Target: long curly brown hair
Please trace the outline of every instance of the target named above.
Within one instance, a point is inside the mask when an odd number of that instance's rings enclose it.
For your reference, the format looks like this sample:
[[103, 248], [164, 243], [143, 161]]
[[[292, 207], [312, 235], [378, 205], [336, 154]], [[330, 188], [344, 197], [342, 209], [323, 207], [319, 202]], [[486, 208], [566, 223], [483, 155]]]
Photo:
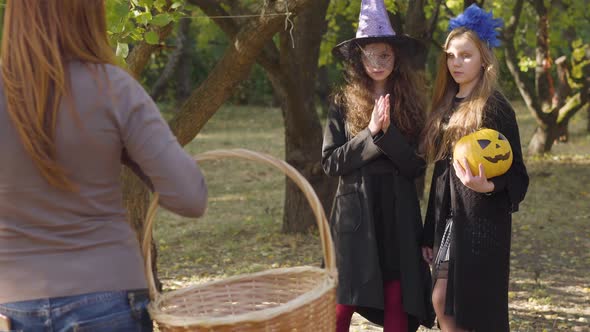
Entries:
[[[391, 116], [391, 123], [397, 127], [404, 135], [412, 141], [416, 141], [425, 124], [426, 92], [426, 85], [423, 75], [409, 66], [407, 55], [397, 50], [394, 45], [391, 45], [395, 54], [395, 60], [394, 69], [387, 79], [386, 86], [386, 92], [390, 94]], [[334, 102], [343, 109], [347, 129], [353, 137], [368, 126], [373, 108], [375, 103], [373, 98], [374, 82], [366, 72], [361, 59], [361, 48], [368, 44], [356, 44], [352, 46], [349, 60], [345, 62], [345, 82], [334, 95]]]

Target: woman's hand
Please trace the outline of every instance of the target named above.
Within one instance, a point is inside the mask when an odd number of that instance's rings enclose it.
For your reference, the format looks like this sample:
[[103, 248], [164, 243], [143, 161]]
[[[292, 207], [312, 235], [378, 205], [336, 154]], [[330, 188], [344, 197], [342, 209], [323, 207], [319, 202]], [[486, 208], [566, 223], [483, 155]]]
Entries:
[[[458, 177], [464, 185], [473, 190], [480, 193], [488, 193], [494, 191], [494, 183], [488, 180], [485, 174], [483, 166], [480, 162], [479, 167], [479, 176], [474, 176], [471, 171], [470, 167], [464, 167], [456, 160], [453, 161], [453, 166]], [[468, 161], [465, 157], [462, 164], [468, 165]]]
[[381, 109], [383, 108], [382, 104], [384, 103], [383, 96], [382, 96], [375, 100], [375, 102], [374, 109], [373, 109], [368, 127], [370, 131], [372, 136], [374, 136], [382, 130], [383, 121], [381, 113], [382, 113]]
[[381, 113], [382, 125], [382, 129], [385, 133], [387, 131], [390, 125], [390, 101], [389, 94], [387, 94], [387, 95], [382, 98], [384, 98], [384, 102], [382, 106]]
[[423, 259], [430, 265], [432, 265], [433, 259], [433, 249], [429, 247], [424, 246], [422, 247], [422, 251]]

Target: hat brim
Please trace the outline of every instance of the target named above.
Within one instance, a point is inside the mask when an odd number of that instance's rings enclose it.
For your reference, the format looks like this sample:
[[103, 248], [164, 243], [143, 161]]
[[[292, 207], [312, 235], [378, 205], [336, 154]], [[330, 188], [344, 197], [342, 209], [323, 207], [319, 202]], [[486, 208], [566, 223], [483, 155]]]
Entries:
[[419, 54], [426, 51], [425, 45], [420, 41], [407, 35], [395, 35], [393, 36], [379, 36], [355, 38], [342, 42], [334, 47], [332, 51], [333, 56], [342, 61], [346, 61], [349, 60], [352, 46], [356, 44], [366, 45], [366, 44], [383, 42], [391, 44], [395, 49], [397, 51], [401, 51], [409, 55]]

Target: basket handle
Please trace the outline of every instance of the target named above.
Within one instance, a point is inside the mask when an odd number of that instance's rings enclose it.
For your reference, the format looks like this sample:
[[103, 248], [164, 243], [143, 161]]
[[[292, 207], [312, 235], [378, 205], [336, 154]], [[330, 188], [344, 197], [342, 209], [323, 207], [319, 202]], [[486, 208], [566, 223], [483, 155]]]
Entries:
[[[214, 160], [224, 158], [235, 158], [244, 159], [270, 165], [280, 170], [292, 180], [302, 191], [306, 197], [313, 211], [318, 226], [325, 266], [330, 276], [336, 278], [336, 266], [335, 261], [334, 248], [327, 219], [322, 205], [313, 188], [307, 180], [293, 167], [286, 162], [269, 155], [244, 149], [232, 149], [230, 150], [214, 150], [199, 154], [194, 157], [196, 161]], [[151, 241], [153, 224], [158, 207], [158, 201], [159, 197], [158, 193], [154, 193], [153, 197], [148, 209], [144, 229], [144, 234], [142, 244], [142, 251], [144, 255], [146, 273], [150, 296], [152, 300], [156, 299], [159, 295], [152, 272], [151, 249]]]

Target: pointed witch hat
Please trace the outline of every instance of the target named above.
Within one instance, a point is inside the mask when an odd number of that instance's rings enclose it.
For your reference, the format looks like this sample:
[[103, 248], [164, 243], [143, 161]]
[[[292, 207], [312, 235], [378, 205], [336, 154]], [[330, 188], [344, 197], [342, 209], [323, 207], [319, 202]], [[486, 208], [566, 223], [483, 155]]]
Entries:
[[370, 43], [383, 42], [391, 44], [397, 50], [403, 51], [411, 55], [424, 50], [425, 46], [418, 40], [407, 35], [396, 34], [391, 25], [385, 5], [383, 0], [362, 0], [359, 18], [359, 23], [355, 38], [345, 41], [339, 44], [332, 49], [332, 54], [337, 58], [341, 60], [348, 60], [351, 53], [351, 49], [357, 45], [365, 45]]

